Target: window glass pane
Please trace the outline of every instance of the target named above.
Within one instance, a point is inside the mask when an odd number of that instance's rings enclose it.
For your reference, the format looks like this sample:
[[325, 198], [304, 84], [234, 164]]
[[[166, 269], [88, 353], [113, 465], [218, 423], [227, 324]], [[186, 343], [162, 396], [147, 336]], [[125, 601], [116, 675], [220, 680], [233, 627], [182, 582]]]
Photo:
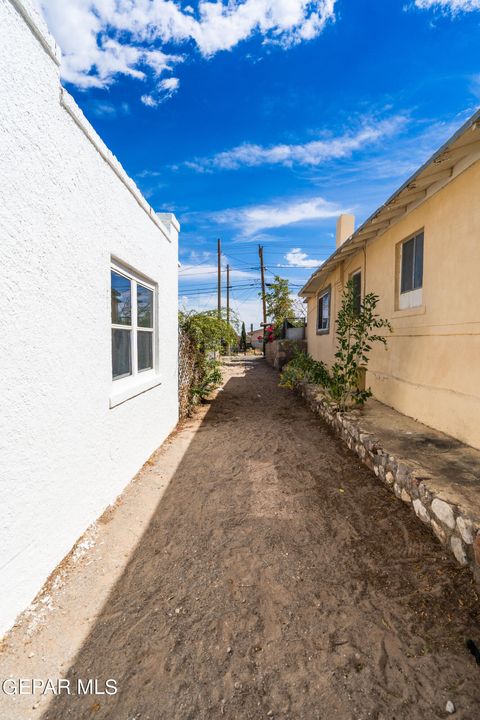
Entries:
[[322, 307], [322, 312], [323, 326], [324, 328], [328, 327], [329, 313], [329, 295], [327, 294], [323, 297], [322, 301], [323, 309]]
[[361, 308], [361, 273], [359, 272], [352, 275], [353, 291], [353, 296], [354, 310], [358, 316], [360, 314]]
[[112, 329], [112, 370], [113, 378], [117, 379], [124, 376], [130, 375], [132, 371], [131, 364], [131, 330], [126, 330]]
[[415, 239], [415, 247], [414, 270], [414, 274], [413, 285], [414, 289], [422, 288], [423, 284], [423, 265], [424, 243], [424, 236], [422, 232]]
[[401, 291], [402, 293], [410, 291], [413, 289], [413, 274], [414, 252], [414, 238], [402, 244], [402, 257], [401, 280]]
[[153, 328], [153, 292], [137, 283], [137, 321], [139, 327], [146, 327]]
[[129, 279], [111, 270], [111, 303], [112, 323], [126, 325], [131, 325], [131, 283]]
[[144, 331], [138, 331], [138, 371], [140, 371], [153, 368], [153, 333]]
[[328, 329], [329, 325], [329, 294], [327, 291], [319, 300], [319, 313], [318, 326], [320, 330], [324, 330]]

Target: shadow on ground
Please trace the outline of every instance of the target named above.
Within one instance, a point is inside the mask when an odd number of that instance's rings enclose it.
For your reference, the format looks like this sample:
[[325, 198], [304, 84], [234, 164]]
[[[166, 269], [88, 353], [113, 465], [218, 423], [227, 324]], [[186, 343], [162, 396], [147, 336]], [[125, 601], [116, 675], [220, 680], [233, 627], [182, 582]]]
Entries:
[[76, 678], [116, 679], [119, 690], [114, 696], [58, 696], [44, 713], [41, 720], [104, 718], [119, 720], [306, 719], [425, 719], [446, 717], [445, 704], [451, 698], [457, 707], [457, 718], [473, 719], [480, 699], [480, 670], [464, 648], [465, 638], [479, 633], [478, 602], [469, 572], [457, 568], [408, 508], [394, 498], [294, 395], [277, 387], [278, 376], [260, 360], [246, 362], [246, 374], [231, 378], [210, 408], [119, 582], [115, 585], [97, 621], [68, 674], [74, 685]]

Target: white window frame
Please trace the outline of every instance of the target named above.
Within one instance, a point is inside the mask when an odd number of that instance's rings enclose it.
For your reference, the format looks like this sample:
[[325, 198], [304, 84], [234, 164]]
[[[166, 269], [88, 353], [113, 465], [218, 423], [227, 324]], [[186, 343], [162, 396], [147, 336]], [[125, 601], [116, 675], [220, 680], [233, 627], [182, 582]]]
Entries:
[[[399, 245], [398, 264], [398, 283], [397, 306], [397, 310], [407, 310], [423, 307], [423, 290], [425, 249], [425, 232], [423, 228], [403, 239]], [[405, 244], [412, 240], [416, 241], [416, 237], [423, 235], [423, 258], [422, 256], [423, 269], [422, 286], [414, 289], [402, 292], [401, 288], [402, 284], [403, 254]], [[414, 265], [411, 271], [414, 272]]]
[[[157, 309], [158, 299], [157, 284], [152, 280], [113, 259], [111, 260], [109, 277], [112, 271], [128, 279], [131, 284], [131, 325], [118, 324], [110, 322], [111, 331], [116, 330], [130, 330], [131, 374], [117, 378], [112, 378], [112, 388], [110, 396], [110, 408], [114, 407], [124, 402], [130, 398], [140, 394], [159, 384], [161, 380], [158, 371], [158, 314]], [[137, 304], [137, 288], [138, 284], [153, 292], [152, 311], [152, 328], [138, 327]], [[152, 336], [152, 363], [153, 367], [138, 371], [138, 332], [150, 332]], [[111, 369], [113, 361], [111, 356]]]

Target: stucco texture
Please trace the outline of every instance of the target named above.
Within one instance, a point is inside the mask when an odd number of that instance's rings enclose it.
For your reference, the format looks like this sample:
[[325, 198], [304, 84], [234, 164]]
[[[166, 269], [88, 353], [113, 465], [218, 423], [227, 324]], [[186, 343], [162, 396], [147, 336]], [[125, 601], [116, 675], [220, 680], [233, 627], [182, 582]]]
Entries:
[[[480, 207], [478, 201], [480, 185], [480, 163], [478, 161], [361, 251], [349, 258], [325, 279], [324, 286], [332, 285], [332, 322], [339, 308], [344, 285], [352, 272], [361, 268], [364, 293], [372, 291], [379, 295], [378, 314], [390, 320], [394, 331], [388, 338], [388, 351], [379, 345], [372, 351], [366, 381], [377, 399], [418, 420], [475, 447], [480, 449], [480, 375], [477, 370], [480, 353], [480, 284], [477, 277], [480, 264]], [[422, 306], [407, 310], [398, 310], [398, 244], [420, 229], [424, 230], [424, 265]], [[308, 348], [313, 357], [332, 363], [335, 345], [335, 326], [333, 322], [329, 335], [316, 335], [316, 297], [308, 299]]]
[[[173, 226], [162, 228], [113, 170], [61, 103], [58, 67], [9, 0], [0, 0], [0, 65], [4, 70], [0, 77], [0, 276], [1, 308], [0, 436], [2, 497], [2, 520], [0, 530], [0, 582], [2, 587], [0, 632], [7, 629], [82, 533], [115, 498], [177, 423], [177, 233]], [[159, 327], [158, 368], [161, 384], [111, 409], [109, 403], [112, 386], [110, 312], [110, 264], [112, 255], [153, 280], [158, 286], [157, 298]], [[87, 134], [94, 132], [83, 119]]]

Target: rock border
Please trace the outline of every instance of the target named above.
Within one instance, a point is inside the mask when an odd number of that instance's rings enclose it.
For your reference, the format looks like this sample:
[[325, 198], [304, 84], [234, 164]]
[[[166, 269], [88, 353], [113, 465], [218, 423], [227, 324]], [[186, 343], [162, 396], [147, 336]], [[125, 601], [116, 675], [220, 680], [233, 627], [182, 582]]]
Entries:
[[324, 394], [319, 386], [301, 382], [299, 390], [311, 409], [321, 417], [360, 459], [383, 483], [397, 498], [410, 505], [420, 521], [430, 526], [432, 531], [444, 547], [450, 551], [461, 566], [469, 566], [476, 580], [480, 585], [480, 521], [474, 519], [463, 509], [447, 501], [430, 486], [428, 480], [434, 480], [432, 473], [421, 468], [416, 462], [394, 456], [381, 446], [381, 441], [371, 433], [361, 429], [361, 419], [353, 412], [341, 412]]

